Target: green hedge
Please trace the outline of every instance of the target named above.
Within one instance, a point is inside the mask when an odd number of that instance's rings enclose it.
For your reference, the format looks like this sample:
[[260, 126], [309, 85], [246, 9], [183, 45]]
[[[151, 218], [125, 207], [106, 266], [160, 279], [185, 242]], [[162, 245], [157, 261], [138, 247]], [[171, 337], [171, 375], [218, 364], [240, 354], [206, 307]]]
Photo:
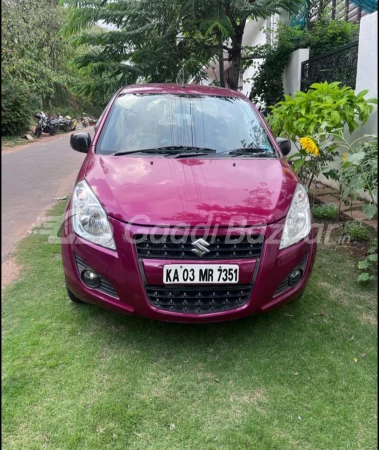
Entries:
[[15, 136], [20, 135], [29, 130], [30, 118], [33, 114], [33, 102], [32, 95], [26, 87], [18, 82], [10, 81], [4, 81], [2, 86], [1, 107], [1, 136]]

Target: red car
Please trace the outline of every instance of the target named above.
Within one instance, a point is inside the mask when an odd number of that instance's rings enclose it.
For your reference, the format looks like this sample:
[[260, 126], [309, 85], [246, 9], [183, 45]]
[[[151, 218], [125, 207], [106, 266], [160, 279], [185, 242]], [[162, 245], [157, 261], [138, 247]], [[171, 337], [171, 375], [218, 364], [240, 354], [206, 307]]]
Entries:
[[191, 85], [157, 84], [140, 84], [122, 88], [112, 98], [97, 125], [93, 140], [88, 132], [77, 132], [70, 137], [73, 150], [87, 153], [66, 211], [62, 237], [62, 257], [68, 295], [75, 302], [91, 303], [120, 312], [165, 321], [196, 322], [212, 322], [240, 318], [266, 310], [300, 296], [303, 292], [313, 267], [316, 251], [316, 234], [313, 228], [307, 192], [283, 156], [290, 152], [290, 141], [280, 138], [276, 140], [253, 104], [242, 93], [222, 88]]

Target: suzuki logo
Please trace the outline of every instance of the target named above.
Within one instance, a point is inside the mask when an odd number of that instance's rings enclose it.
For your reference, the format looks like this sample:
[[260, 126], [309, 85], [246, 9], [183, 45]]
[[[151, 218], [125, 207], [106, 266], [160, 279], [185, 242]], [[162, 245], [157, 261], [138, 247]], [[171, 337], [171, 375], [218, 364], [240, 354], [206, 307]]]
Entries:
[[210, 245], [207, 241], [201, 238], [191, 243], [195, 248], [191, 250], [194, 253], [198, 256], [201, 257], [210, 252], [211, 251], [206, 248]]

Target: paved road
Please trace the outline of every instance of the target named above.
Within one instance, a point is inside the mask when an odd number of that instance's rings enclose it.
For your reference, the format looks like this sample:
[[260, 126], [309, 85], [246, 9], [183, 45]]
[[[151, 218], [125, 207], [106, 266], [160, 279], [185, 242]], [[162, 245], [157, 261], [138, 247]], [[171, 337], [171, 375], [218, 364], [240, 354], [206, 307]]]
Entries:
[[[85, 155], [72, 150], [69, 144], [70, 134], [66, 134], [46, 142], [40, 141], [26, 147], [2, 154], [2, 263], [12, 250], [16, 242], [26, 234], [41, 213], [55, 203], [54, 198], [69, 194], [73, 187], [77, 174]], [[93, 126], [87, 130], [93, 135]]]

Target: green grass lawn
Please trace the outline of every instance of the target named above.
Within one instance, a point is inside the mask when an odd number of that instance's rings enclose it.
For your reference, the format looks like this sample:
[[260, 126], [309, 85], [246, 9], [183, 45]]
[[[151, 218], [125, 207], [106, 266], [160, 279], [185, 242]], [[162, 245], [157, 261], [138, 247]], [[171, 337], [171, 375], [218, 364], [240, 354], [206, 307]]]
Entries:
[[[356, 259], [331, 247], [319, 248], [315, 269], [306, 292], [301, 299], [269, 313], [234, 322], [205, 325], [187, 325], [154, 322], [146, 319], [119, 315], [94, 306], [72, 304], [65, 293], [59, 245], [47, 244], [47, 235], [32, 235], [21, 242], [17, 251], [18, 262], [23, 266], [19, 280], [5, 289], [3, 300], [3, 397], [3, 449], [71, 449], [232, 450], [243, 449], [266, 450], [306, 449], [319, 450], [369, 450], [377, 448], [377, 303], [375, 285], [363, 287], [356, 282]], [[61, 212], [64, 205], [58, 205], [53, 213]]]

